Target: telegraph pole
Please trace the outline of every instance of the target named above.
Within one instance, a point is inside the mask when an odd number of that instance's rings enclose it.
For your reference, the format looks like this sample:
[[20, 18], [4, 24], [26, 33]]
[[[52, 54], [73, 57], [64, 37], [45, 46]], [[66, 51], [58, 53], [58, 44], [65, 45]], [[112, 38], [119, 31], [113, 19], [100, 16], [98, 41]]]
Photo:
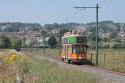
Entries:
[[73, 8], [80, 9], [96, 9], [96, 65], [98, 65], [98, 9], [101, 8], [97, 5], [99, 4], [96, 4], [96, 7], [75, 7]]

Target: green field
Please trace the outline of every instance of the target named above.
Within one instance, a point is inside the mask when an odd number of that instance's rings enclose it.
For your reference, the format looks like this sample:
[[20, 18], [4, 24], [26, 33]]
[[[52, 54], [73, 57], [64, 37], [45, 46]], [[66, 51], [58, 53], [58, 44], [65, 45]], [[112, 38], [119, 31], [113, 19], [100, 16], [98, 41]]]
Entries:
[[[124, 49], [99, 49], [99, 58], [98, 56], [99, 62], [99, 67], [108, 69], [121, 72], [125, 72], [125, 53]], [[92, 61], [94, 63], [96, 63], [96, 54], [95, 50], [88, 50], [88, 59], [90, 59], [90, 61], [92, 56]]]
[[48, 56], [51, 57], [60, 58], [60, 54], [59, 56], [60, 52], [59, 54], [59, 49], [45, 49], [45, 52], [43, 48], [38, 49], [32, 48], [28, 48], [21, 50], [29, 53], [32, 53], [36, 55]]
[[[99, 49], [99, 58], [98, 56], [99, 60], [99, 64], [98, 67], [109, 69], [116, 71], [123, 72], [125, 71], [125, 53], [124, 49]], [[45, 49], [45, 54], [43, 49], [25, 49], [24, 51], [28, 52], [33, 53], [36, 55], [48, 56], [51, 57], [60, 58], [59, 51], [59, 49]], [[96, 50], [88, 49], [88, 52], [87, 56], [90, 61], [92, 58], [92, 62], [95, 63], [96, 61], [96, 52], [95, 54]]]

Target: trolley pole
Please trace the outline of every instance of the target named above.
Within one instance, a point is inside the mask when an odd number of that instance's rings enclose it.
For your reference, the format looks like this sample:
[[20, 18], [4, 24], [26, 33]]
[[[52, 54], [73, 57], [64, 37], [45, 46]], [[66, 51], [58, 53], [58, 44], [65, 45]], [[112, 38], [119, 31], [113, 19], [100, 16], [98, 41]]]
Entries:
[[96, 65], [98, 65], [98, 9], [101, 8], [97, 5], [99, 4], [96, 4], [96, 7], [74, 7], [72, 8], [81, 9], [89, 9], [87, 8], [92, 9], [94, 9], [92, 8], [96, 9]]

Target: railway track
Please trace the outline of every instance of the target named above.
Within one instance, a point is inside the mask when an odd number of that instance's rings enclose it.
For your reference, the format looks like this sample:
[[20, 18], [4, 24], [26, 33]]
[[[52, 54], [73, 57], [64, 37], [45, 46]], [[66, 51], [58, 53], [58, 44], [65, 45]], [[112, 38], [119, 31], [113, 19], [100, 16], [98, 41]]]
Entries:
[[82, 66], [78, 66], [82, 68], [82, 70], [87, 71], [91, 72], [89, 73], [93, 73], [97, 76], [98, 82], [96, 83], [125, 83], [125, 73], [122, 73], [114, 71], [108, 69], [104, 69], [96, 67], [92, 67], [87, 65], [80, 65]]
[[125, 76], [125, 72], [121, 73], [123, 72], [119, 72], [115, 71], [109, 69], [101, 68], [94, 66], [84, 65], [80, 65], [83, 67], [85, 67], [97, 70], [99, 71], [103, 71], [115, 74], [122, 76]]
[[[55, 58], [57, 59], [43, 56], [38, 56], [40, 55], [36, 56], [32, 56], [32, 58], [39, 60], [45, 60], [56, 64], [60, 66], [63, 66], [67, 68], [71, 68], [72, 69], [73, 68], [81, 71], [90, 73], [95, 74], [97, 81], [97, 83], [125, 83], [125, 73], [116, 72], [108, 69], [105, 69], [99, 68], [95, 66], [81, 65], [68, 64], [63, 62], [59, 59]], [[28, 52], [28, 55], [32, 55], [34, 54], [29, 54]]]

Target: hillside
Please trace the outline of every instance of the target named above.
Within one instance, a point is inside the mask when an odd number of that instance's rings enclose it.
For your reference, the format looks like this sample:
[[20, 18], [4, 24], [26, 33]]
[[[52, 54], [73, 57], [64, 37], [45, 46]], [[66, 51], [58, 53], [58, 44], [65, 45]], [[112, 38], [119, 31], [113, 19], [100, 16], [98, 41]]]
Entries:
[[37, 28], [41, 28], [42, 26], [38, 23], [28, 23], [14, 22], [6, 22], [4, 23], [0, 23], [0, 31], [9, 32], [18, 32], [23, 29], [26, 29], [37, 30]]

